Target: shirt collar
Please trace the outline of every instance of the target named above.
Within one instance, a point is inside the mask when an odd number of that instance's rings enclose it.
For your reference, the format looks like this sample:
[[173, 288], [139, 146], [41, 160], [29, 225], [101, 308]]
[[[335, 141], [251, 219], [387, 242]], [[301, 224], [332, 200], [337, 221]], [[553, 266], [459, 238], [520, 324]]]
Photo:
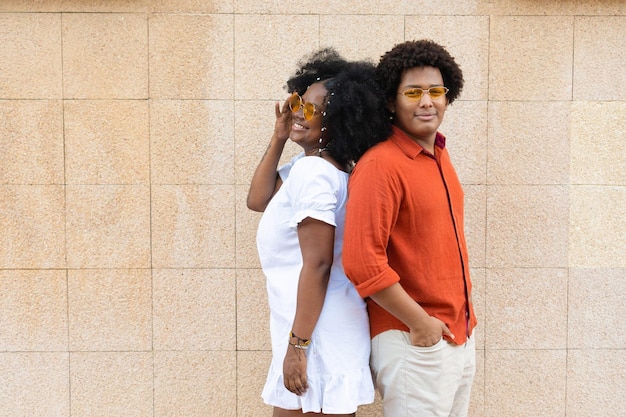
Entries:
[[[391, 140], [409, 157], [413, 159], [422, 152], [425, 152], [427, 155], [431, 155], [426, 150], [412, 139], [402, 130], [396, 126], [392, 126], [393, 132], [391, 136]], [[445, 149], [446, 140], [445, 136], [439, 132], [436, 131], [435, 146], [441, 149]]]

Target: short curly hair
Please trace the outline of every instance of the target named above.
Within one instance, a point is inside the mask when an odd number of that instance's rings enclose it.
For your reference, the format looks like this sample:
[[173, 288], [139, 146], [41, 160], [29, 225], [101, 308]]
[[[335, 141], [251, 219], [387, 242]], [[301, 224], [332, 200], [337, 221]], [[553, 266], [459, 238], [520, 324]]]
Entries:
[[460, 94], [464, 83], [462, 71], [454, 59], [444, 47], [428, 39], [413, 41], [408, 41], [396, 45], [381, 57], [376, 69], [376, 77], [382, 89], [386, 98], [390, 103], [396, 100], [397, 90], [404, 72], [410, 68], [430, 66], [439, 69], [442, 75], [444, 84], [449, 90], [447, 94], [448, 103], [452, 103]]
[[310, 85], [322, 81], [327, 91], [325, 98], [322, 124], [326, 129], [330, 141], [327, 146], [329, 154], [341, 165], [356, 163], [366, 150], [379, 142], [383, 141], [391, 134], [391, 123], [386, 114], [386, 102], [382, 91], [375, 78], [376, 66], [369, 61], [346, 61], [332, 48], [326, 48], [312, 54], [309, 58], [301, 63], [295, 75], [287, 81], [287, 88], [290, 93], [295, 92], [302, 95]]

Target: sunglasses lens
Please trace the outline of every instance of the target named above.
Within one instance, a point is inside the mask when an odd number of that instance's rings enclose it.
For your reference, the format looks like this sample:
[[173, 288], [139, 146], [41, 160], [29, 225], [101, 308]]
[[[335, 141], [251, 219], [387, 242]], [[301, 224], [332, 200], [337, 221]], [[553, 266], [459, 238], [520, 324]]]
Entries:
[[433, 98], [437, 98], [442, 96], [446, 94], [446, 92], [447, 92], [445, 87], [431, 87], [429, 90], [429, 95]]
[[308, 121], [312, 119], [315, 113], [315, 105], [311, 103], [306, 103], [303, 107], [303, 113], [304, 119]]
[[403, 91], [403, 93], [408, 99], [414, 100], [418, 100], [422, 97], [423, 93], [423, 90], [419, 88], [413, 88]]
[[297, 93], [293, 93], [289, 99], [288, 103], [290, 108], [293, 113], [295, 113], [302, 109], [304, 119], [308, 121], [312, 119], [316, 112], [317, 111], [315, 105], [311, 103], [304, 103], [301, 97]]
[[300, 109], [301, 105], [301, 100], [300, 96], [296, 93], [293, 93], [289, 100], [289, 107], [293, 113], [297, 112]]

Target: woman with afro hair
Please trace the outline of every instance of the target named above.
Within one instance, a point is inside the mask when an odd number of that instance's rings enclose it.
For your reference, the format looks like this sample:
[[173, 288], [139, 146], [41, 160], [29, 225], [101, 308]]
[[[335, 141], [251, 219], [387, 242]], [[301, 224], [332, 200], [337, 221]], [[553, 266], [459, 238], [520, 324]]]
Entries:
[[[344, 273], [342, 265], [342, 247], [348, 178], [352, 167], [365, 151], [388, 136], [391, 128], [385, 109], [385, 100], [375, 78], [375, 65], [365, 62], [348, 62], [332, 49], [322, 49], [305, 59], [287, 83], [288, 99], [275, 105], [275, 128], [268, 147], [253, 176], [246, 203], [251, 210], [264, 212], [257, 230], [257, 247], [267, 286], [272, 346], [272, 360], [262, 395], [265, 402], [274, 407], [273, 417], [301, 416], [306, 413], [339, 416], [354, 416], [359, 405], [374, 402], [374, 388], [369, 366], [370, 346], [369, 326], [366, 305]], [[277, 167], [287, 139], [299, 145], [303, 151], [282, 167]]]
[[386, 96], [388, 114], [393, 124], [393, 132], [389, 139], [369, 149], [360, 159], [350, 177], [343, 260], [345, 270], [363, 298], [367, 299], [372, 341], [371, 368], [383, 401], [383, 412], [386, 417], [467, 417], [471, 387], [475, 369], [475, 346], [472, 334], [476, 321], [471, 296], [472, 288], [464, 229], [463, 191], [446, 149], [446, 139], [438, 130], [448, 106], [458, 97], [463, 85], [462, 72], [450, 54], [441, 46], [429, 40], [403, 42], [382, 56], [377, 68], [377, 78]]

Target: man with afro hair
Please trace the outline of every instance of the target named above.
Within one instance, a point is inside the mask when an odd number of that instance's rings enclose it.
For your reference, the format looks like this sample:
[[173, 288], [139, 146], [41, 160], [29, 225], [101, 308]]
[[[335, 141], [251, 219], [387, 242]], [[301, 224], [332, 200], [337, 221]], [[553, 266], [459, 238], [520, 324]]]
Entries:
[[463, 86], [463, 73], [455, 61], [443, 47], [429, 40], [400, 43], [383, 55], [377, 67], [377, 79], [385, 94], [388, 114], [392, 121], [393, 131], [389, 138], [368, 150], [357, 163], [350, 179], [345, 232], [343, 261], [346, 273], [368, 305], [372, 343], [371, 364], [376, 384], [382, 396], [384, 415], [388, 417], [467, 417], [472, 382], [475, 372], [475, 345], [472, 333], [476, 323], [471, 296], [472, 288], [464, 229], [463, 191], [446, 149], [446, 138], [438, 130], [448, 105], [457, 98]]

